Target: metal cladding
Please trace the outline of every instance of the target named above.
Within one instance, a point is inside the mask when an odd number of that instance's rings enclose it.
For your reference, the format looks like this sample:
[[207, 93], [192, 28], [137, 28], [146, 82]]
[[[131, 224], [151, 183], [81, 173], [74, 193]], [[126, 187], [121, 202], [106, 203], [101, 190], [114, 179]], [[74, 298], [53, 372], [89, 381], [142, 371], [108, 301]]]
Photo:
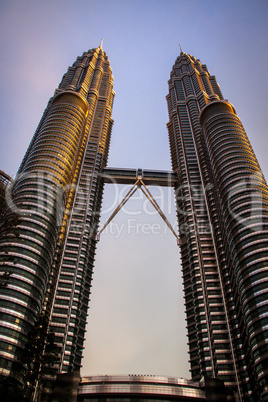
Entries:
[[268, 188], [244, 129], [232, 105], [224, 100], [217, 82], [204, 65], [188, 54], [182, 52], [175, 62], [169, 83], [169, 94], [167, 98], [170, 122], [168, 124], [173, 171], [177, 173], [177, 186], [176, 190], [178, 219], [181, 242], [181, 252], [191, 371], [194, 380], [198, 380], [204, 375], [218, 378], [237, 391], [240, 400], [264, 400], [268, 394], [268, 346], [267, 342], [268, 294]]
[[54, 368], [54, 373], [80, 369], [95, 248], [94, 235], [97, 231], [103, 190], [103, 181], [99, 173], [106, 166], [112, 125], [111, 113], [114, 95], [112, 71], [106, 53], [100, 47], [84, 53], [67, 71], [54, 95], [50, 100], [23, 160], [15, 180], [11, 184], [8, 196], [9, 207], [20, 216], [17, 236], [5, 236], [0, 242], [0, 267], [3, 272], [10, 272], [10, 280], [6, 287], [0, 289], [1, 311], [0, 339], [2, 348], [1, 363], [2, 374], [11, 374], [18, 378], [21, 371], [21, 354], [27, 340], [27, 335], [42, 311], [50, 317], [50, 328], [55, 332], [60, 361]]

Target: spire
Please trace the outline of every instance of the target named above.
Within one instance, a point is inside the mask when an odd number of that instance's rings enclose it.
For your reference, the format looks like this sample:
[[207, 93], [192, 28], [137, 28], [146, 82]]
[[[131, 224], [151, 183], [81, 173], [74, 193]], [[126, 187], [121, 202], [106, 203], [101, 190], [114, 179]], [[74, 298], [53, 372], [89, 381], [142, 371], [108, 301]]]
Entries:
[[181, 44], [179, 44], [180, 48], [180, 52], [183, 53], [182, 47]]
[[101, 42], [99, 46], [102, 50], [103, 39], [101, 39]]

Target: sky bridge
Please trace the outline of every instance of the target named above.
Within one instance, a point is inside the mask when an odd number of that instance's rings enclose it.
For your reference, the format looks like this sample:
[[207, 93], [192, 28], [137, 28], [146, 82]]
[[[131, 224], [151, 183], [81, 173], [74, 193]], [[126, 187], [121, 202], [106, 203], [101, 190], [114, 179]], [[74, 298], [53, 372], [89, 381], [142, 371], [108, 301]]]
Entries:
[[109, 183], [126, 184], [132, 185], [138, 180], [142, 180], [146, 186], [159, 186], [172, 187], [176, 186], [177, 178], [176, 174], [171, 171], [152, 170], [140, 169], [113, 168], [112, 168], [108, 167], [108, 168], [103, 169], [102, 175], [104, 179], [105, 183]]
[[176, 174], [170, 171], [150, 170], [137, 169], [105, 168], [102, 172], [102, 177], [104, 178], [104, 182], [108, 184], [124, 184], [131, 185], [131, 188], [120, 202], [102, 228], [96, 236], [96, 240], [99, 240], [101, 234], [120, 210], [139, 188], [150, 202], [169, 228], [177, 240], [178, 245], [179, 243], [179, 238], [178, 236], [154, 197], [147, 187], [148, 186], [156, 186], [175, 187], [177, 180]]

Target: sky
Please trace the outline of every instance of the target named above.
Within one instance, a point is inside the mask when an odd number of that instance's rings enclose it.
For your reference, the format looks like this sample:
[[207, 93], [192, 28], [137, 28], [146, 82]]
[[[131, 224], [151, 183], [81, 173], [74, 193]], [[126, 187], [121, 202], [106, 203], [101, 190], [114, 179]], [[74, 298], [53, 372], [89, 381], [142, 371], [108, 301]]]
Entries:
[[[85, 51], [98, 46], [103, 37], [103, 49], [107, 53], [113, 70], [115, 97], [113, 112], [114, 121], [108, 166], [115, 167], [171, 170], [167, 129], [168, 116], [166, 102], [170, 72], [182, 46], [183, 51], [201, 60], [216, 77], [224, 96], [234, 105], [247, 133], [266, 178], [268, 178], [268, 143], [267, 138], [268, 116], [268, 4], [267, 0], [153, 0], [0, 0], [0, 169], [14, 177], [48, 101], [69, 66]], [[179, 248], [174, 237], [157, 214], [150, 208], [146, 200], [138, 192], [117, 216], [101, 237], [97, 250], [82, 371], [82, 375], [103, 374], [145, 374], [174, 376], [190, 378], [188, 360]], [[102, 224], [107, 220], [120, 196], [126, 192], [126, 188], [107, 185], [104, 192]], [[172, 225], [176, 228], [173, 192], [153, 187], [153, 192]]]

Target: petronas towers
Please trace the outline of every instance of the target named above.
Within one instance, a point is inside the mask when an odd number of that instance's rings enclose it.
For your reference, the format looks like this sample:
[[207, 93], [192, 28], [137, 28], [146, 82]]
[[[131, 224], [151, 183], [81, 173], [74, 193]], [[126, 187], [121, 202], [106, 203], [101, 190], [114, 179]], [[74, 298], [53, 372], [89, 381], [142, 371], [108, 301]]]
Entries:
[[[177, 212], [185, 300], [191, 376], [195, 382], [208, 377], [219, 379], [236, 394], [237, 401], [260, 401], [268, 397], [268, 188], [247, 136], [233, 106], [224, 99], [216, 79], [200, 61], [182, 51], [171, 71], [167, 100], [169, 116], [168, 128]], [[85, 53], [69, 68], [48, 104], [14, 180], [1, 173], [1, 200], [0, 267], [3, 277], [0, 290], [0, 338], [1, 352], [0, 363], [2, 376], [14, 378], [23, 388], [27, 387], [27, 369], [24, 357], [30, 334], [43, 316], [47, 319], [46, 334], [53, 334], [58, 356], [47, 371], [41, 371], [42, 361], [33, 386], [38, 387], [42, 383], [50, 388], [59, 374], [80, 373], [98, 228], [112, 125], [112, 109], [114, 96], [112, 71], [106, 54], [100, 46]], [[46, 353], [45, 343], [41, 349], [42, 356]]]

